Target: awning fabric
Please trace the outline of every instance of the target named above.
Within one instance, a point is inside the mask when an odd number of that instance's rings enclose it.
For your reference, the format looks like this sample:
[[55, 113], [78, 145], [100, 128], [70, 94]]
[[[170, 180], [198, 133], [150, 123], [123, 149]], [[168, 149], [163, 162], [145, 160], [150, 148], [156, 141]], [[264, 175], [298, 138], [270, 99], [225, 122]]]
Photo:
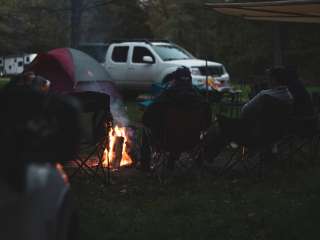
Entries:
[[316, 23], [320, 23], [320, 0], [289, 0], [287, 1], [260, 2], [242, 3], [207, 3], [206, 5], [207, 7], [223, 14], [241, 17], [250, 20], [272, 21], [283, 22], [293, 22]]

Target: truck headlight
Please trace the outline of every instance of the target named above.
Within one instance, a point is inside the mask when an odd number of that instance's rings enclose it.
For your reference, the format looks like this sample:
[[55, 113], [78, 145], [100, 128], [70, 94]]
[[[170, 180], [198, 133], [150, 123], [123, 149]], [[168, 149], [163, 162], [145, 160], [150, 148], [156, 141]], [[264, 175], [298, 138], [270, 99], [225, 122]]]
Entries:
[[190, 68], [191, 74], [191, 75], [198, 76], [202, 75], [201, 74], [200, 69], [196, 67], [192, 67]]

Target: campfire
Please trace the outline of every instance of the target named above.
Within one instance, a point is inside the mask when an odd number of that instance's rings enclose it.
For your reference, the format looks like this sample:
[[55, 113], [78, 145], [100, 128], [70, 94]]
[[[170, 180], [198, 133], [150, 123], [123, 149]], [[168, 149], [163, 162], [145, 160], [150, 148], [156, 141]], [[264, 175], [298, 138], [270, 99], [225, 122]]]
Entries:
[[109, 167], [115, 169], [117, 169], [122, 166], [127, 166], [132, 164], [133, 162], [128, 152], [129, 150], [129, 143], [130, 145], [127, 129], [124, 127], [114, 126], [116, 127], [111, 128], [108, 135], [109, 137], [109, 146], [105, 149], [103, 159], [103, 164], [105, 167]]

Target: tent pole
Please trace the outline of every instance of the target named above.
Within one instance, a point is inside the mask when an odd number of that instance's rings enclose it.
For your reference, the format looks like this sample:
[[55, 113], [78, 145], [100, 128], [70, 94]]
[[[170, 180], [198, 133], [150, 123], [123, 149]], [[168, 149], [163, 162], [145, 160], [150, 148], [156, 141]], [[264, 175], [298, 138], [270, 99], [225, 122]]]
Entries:
[[209, 96], [208, 81], [208, 59], [206, 56], [206, 99], [208, 103], [209, 101]]

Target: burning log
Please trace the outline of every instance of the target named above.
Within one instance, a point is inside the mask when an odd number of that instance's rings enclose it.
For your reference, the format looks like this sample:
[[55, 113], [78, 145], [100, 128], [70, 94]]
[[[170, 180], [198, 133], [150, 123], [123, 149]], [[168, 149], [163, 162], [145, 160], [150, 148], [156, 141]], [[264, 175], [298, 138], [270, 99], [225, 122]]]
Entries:
[[130, 140], [127, 135], [126, 129], [125, 127], [121, 127], [115, 126], [116, 127], [110, 129], [109, 134], [109, 143], [106, 149], [105, 148], [103, 164], [106, 167], [116, 168], [120, 168], [122, 166], [132, 165], [133, 161], [128, 153], [130, 145]]
[[112, 151], [113, 152], [111, 161], [112, 165], [112, 168], [118, 169], [120, 166], [122, 158], [123, 146], [125, 138], [121, 136], [116, 136]]

